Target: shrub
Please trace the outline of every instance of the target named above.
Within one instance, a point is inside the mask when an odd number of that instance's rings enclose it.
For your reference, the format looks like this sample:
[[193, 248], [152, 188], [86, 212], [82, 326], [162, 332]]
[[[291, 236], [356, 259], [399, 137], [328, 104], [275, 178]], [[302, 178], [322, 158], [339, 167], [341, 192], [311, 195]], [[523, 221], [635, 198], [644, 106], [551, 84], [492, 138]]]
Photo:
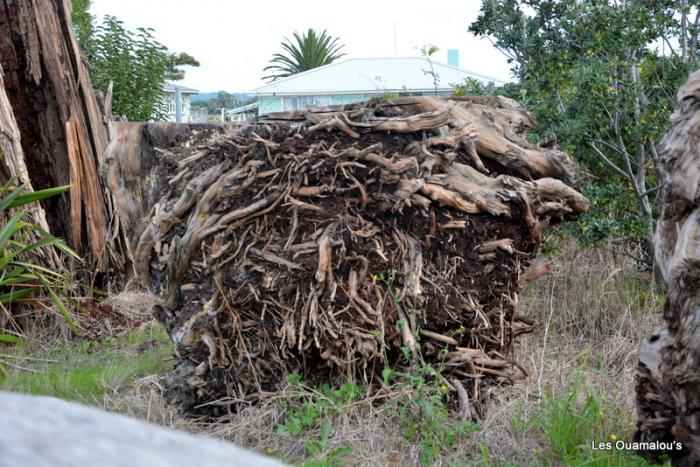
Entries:
[[[0, 215], [4, 220], [0, 229], [0, 309], [10, 323], [14, 322], [10, 307], [17, 304], [37, 306], [44, 304], [47, 296], [73, 331], [77, 328], [66, 303], [67, 299], [63, 291], [68, 278], [61, 272], [53, 270], [46, 266], [45, 254], [50, 250], [59, 251], [79, 259], [77, 255], [61, 240], [48, 233], [32, 220], [26, 210], [17, 208], [60, 194], [68, 189], [68, 185], [32, 192], [28, 191], [25, 183], [15, 187], [13, 179], [0, 186]], [[19, 328], [12, 331], [0, 327], [0, 343], [16, 344], [19, 340]]]

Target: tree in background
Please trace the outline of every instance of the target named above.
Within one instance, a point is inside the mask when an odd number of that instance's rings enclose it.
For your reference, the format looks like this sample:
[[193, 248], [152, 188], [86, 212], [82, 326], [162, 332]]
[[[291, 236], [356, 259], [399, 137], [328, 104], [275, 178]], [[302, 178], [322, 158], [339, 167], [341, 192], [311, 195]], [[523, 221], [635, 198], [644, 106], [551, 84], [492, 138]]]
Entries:
[[168, 55], [165, 47], [153, 39], [152, 29], [140, 28], [134, 33], [124, 28], [122, 22], [111, 16], [106, 16], [103, 23], [97, 26], [92, 49], [89, 57], [92, 82], [96, 89], [106, 90], [110, 82], [113, 82], [113, 100], [112, 109], [114, 114], [121, 115], [132, 121], [162, 120], [164, 114], [162, 86], [168, 74]]
[[[592, 210], [579, 224], [577, 235], [585, 244], [611, 237], [638, 238], [650, 255], [653, 251], [653, 236], [656, 194], [667, 178], [660, 164], [657, 148], [659, 140], [669, 127], [669, 116], [675, 107], [674, 98], [676, 91], [696, 64], [698, 44], [698, 16], [692, 24], [688, 19], [690, 12], [687, 1], [665, 0], [645, 0], [622, 2], [582, 0], [483, 0], [479, 18], [468, 28], [474, 35], [489, 37], [507, 57], [519, 82], [508, 86], [502, 92], [520, 101], [535, 114], [540, 124], [538, 134], [531, 135], [534, 140], [541, 140], [550, 133], [556, 134], [564, 150], [575, 155], [590, 175], [585, 191], [592, 201]], [[671, 45], [679, 43], [680, 51]]]
[[72, 13], [71, 17], [74, 31], [75, 31], [76, 38], [83, 50], [88, 50], [91, 46], [92, 39], [94, 32], [94, 17], [88, 12], [91, 5], [91, 0], [72, 0]]
[[328, 35], [325, 30], [319, 34], [313, 29], [309, 28], [307, 32], [300, 34], [294, 31], [294, 41], [285, 38], [281, 45], [286, 54], [274, 54], [269, 66], [265, 67], [264, 71], [272, 71], [273, 73], [262, 78], [272, 81], [325, 65], [330, 64], [346, 54], [340, 52], [344, 46], [338, 43], [339, 39]]
[[172, 81], [179, 81], [184, 79], [185, 71], [178, 67], [187, 66], [199, 67], [201, 63], [192, 56], [186, 53], [182, 52], [178, 54], [174, 53], [169, 54], [166, 59], [167, 65], [167, 70], [166, 79]]
[[207, 99], [202, 99], [191, 102], [193, 107], [205, 108], [210, 115], [214, 114], [218, 115], [221, 111], [222, 108], [229, 109], [245, 105], [254, 101], [256, 99], [252, 99], [248, 96], [241, 94], [232, 94], [225, 91], [219, 91], [215, 97]]
[[138, 28], [135, 33], [124, 28], [123, 23], [113, 16], [106, 16], [101, 24], [97, 25], [89, 11], [91, 0], [73, 0], [72, 19], [76, 36], [88, 60], [91, 79], [94, 88], [106, 92], [111, 81], [113, 85], [112, 110], [114, 114], [123, 116], [132, 121], [161, 120], [164, 115], [162, 86], [166, 80], [183, 80], [185, 72], [180, 66], [199, 66], [199, 62], [187, 53], [170, 53], [166, 47], [154, 39], [152, 28]]

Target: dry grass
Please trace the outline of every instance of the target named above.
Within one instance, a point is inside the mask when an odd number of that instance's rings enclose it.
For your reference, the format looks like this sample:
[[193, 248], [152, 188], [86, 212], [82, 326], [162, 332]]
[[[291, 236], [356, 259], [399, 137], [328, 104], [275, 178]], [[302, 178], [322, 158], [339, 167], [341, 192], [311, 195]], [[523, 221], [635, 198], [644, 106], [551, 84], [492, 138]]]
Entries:
[[[557, 259], [558, 267], [553, 275], [529, 286], [520, 297], [521, 310], [540, 324], [536, 332], [520, 339], [516, 353], [520, 362], [529, 372], [528, 380], [515, 386], [492, 387], [484, 398], [487, 416], [480, 423], [482, 429], [441, 452], [440, 464], [463, 463], [500, 465], [507, 462], [523, 466], [533, 460], [558, 462], [551, 442], [538, 426], [543, 395], [550, 391], [553, 396], [570, 394], [572, 384], [578, 377], [584, 389], [589, 388], [604, 399], [605, 410], [611, 414], [611, 420], [599, 428], [601, 435], [614, 429], [620, 438], [627, 438], [634, 419], [634, 376], [637, 344], [660, 327], [660, 298], [650, 291], [650, 276], [636, 272], [634, 265], [611, 248], [582, 252], [571, 246]], [[118, 407], [137, 417], [159, 424], [229, 440], [243, 446], [293, 462], [309, 460], [308, 442], [323, 439], [322, 427], [316, 426], [295, 437], [277, 432], [286, 417], [280, 400], [295, 396], [293, 386], [275, 399], [243, 410], [214, 423], [185, 419], [168, 407], [160, 397], [159, 377], [151, 376], [138, 381], [126, 390], [107, 399], [107, 409]], [[351, 445], [353, 450], [341, 459], [345, 465], [402, 465], [419, 463], [421, 448], [403, 434], [397, 407], [361, 400], [323, 419], [330, 420], [327, 441], [322, 447], [324, 454]]]

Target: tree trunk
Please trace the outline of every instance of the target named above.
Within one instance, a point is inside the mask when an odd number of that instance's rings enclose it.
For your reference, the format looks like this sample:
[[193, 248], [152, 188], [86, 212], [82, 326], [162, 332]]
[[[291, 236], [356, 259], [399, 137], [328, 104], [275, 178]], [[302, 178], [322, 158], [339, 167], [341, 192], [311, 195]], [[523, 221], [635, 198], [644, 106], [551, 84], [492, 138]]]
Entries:
[[49, 227], [53, 234], [65, 238], [72, 247], [86, 258], [86, 266], [98, 273], [125, 271], [125, 263], [117, 218], [113, 214], [111, 197], [100, 182], [99, 169], [108, 139], [106, 127], [75, 39], [70, 21], [70, 0], [0, 0], [0, 62], [4, 77], [4, 89], [12, 111], [19, 133], [23, 157], [18, 156], [6, 161], [11, 173], [27, 172], [35, 190], [71, 183], [70, 192], [43, 202]]
[[700, 72], [695, 72], [679, 93], [679, 109], [672, 118], [672, 129], [662, 143], [662, 153], [669, 176], [669, 182], [662, 193], [663, 207], [656, 231], [656, 258], [668, 289], [663, 312], [668, 330], [660, 336], [654, 336], [641, 347], [637, 380], [638, 419], [635, 439], [642, 442], [665, 442], [663, 446], [640, 446], [652, 457], [660, 455], [658, 448], [665, 448], [678, 465], [700, 465], [700, 143], [696, 136], [700, 130]]
[[[0, 66], [0, 152], [2, 156], [0, 160], [0, 179], [4, 182], [14, 178], [19, 184], [24, 183], [29, 183], [28, 189], [32, 191], [32, 186], [27, 171], [24, 159], [24, 155], [20, 141], [20, 133], [16, 123], [13, 111], [5, 91], [2, 66]], [[41, 227], [47, 230], [49, 229], [44, 210], [39, 206], [35, 204], [31, 204], [26, 208]]]

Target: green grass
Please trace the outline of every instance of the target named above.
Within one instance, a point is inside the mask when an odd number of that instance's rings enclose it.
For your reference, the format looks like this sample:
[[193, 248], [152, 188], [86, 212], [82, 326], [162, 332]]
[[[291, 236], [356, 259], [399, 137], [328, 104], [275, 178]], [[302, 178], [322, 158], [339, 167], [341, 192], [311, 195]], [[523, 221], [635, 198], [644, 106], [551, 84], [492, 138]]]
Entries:
[[579, 374], [566, 391], [554, 395], [550, 387], [545, 390], [536, 414], [529, 420], [525, 420], [521, 414], [516, 414], [512, 422], [517, 431], [535, 433], [542, 441], [542, 448], [538, 454], [539, 461], [546, 465], [586, 466], [602, 467], [625, 466], [650, 466], [648, 462], [633, 453], [627, 451], [594, 449], [591, 443], [610, 443], [614, 446], [616, 440], [631, 441], [634, 414], [622, 413], [615, 407], [614, 401], [610, 400], [603, 389], [584, 385]]
[[107, 339], [98, 343], [86, 341], [71, 345], [64, 345], [51, 349], [40, 351], [26, 347], [0, 347], [0, 389], [31, 394], [52, 396], [69, 400], [74, 400], [93, 405], [101, 405], [104, 395], [128, 384], [141, 377], [154, 374], [162, 374], [172, 366], [171, 350], [172, 346], [164, 330], [158, 324], [152, 324], [125, 337]]

